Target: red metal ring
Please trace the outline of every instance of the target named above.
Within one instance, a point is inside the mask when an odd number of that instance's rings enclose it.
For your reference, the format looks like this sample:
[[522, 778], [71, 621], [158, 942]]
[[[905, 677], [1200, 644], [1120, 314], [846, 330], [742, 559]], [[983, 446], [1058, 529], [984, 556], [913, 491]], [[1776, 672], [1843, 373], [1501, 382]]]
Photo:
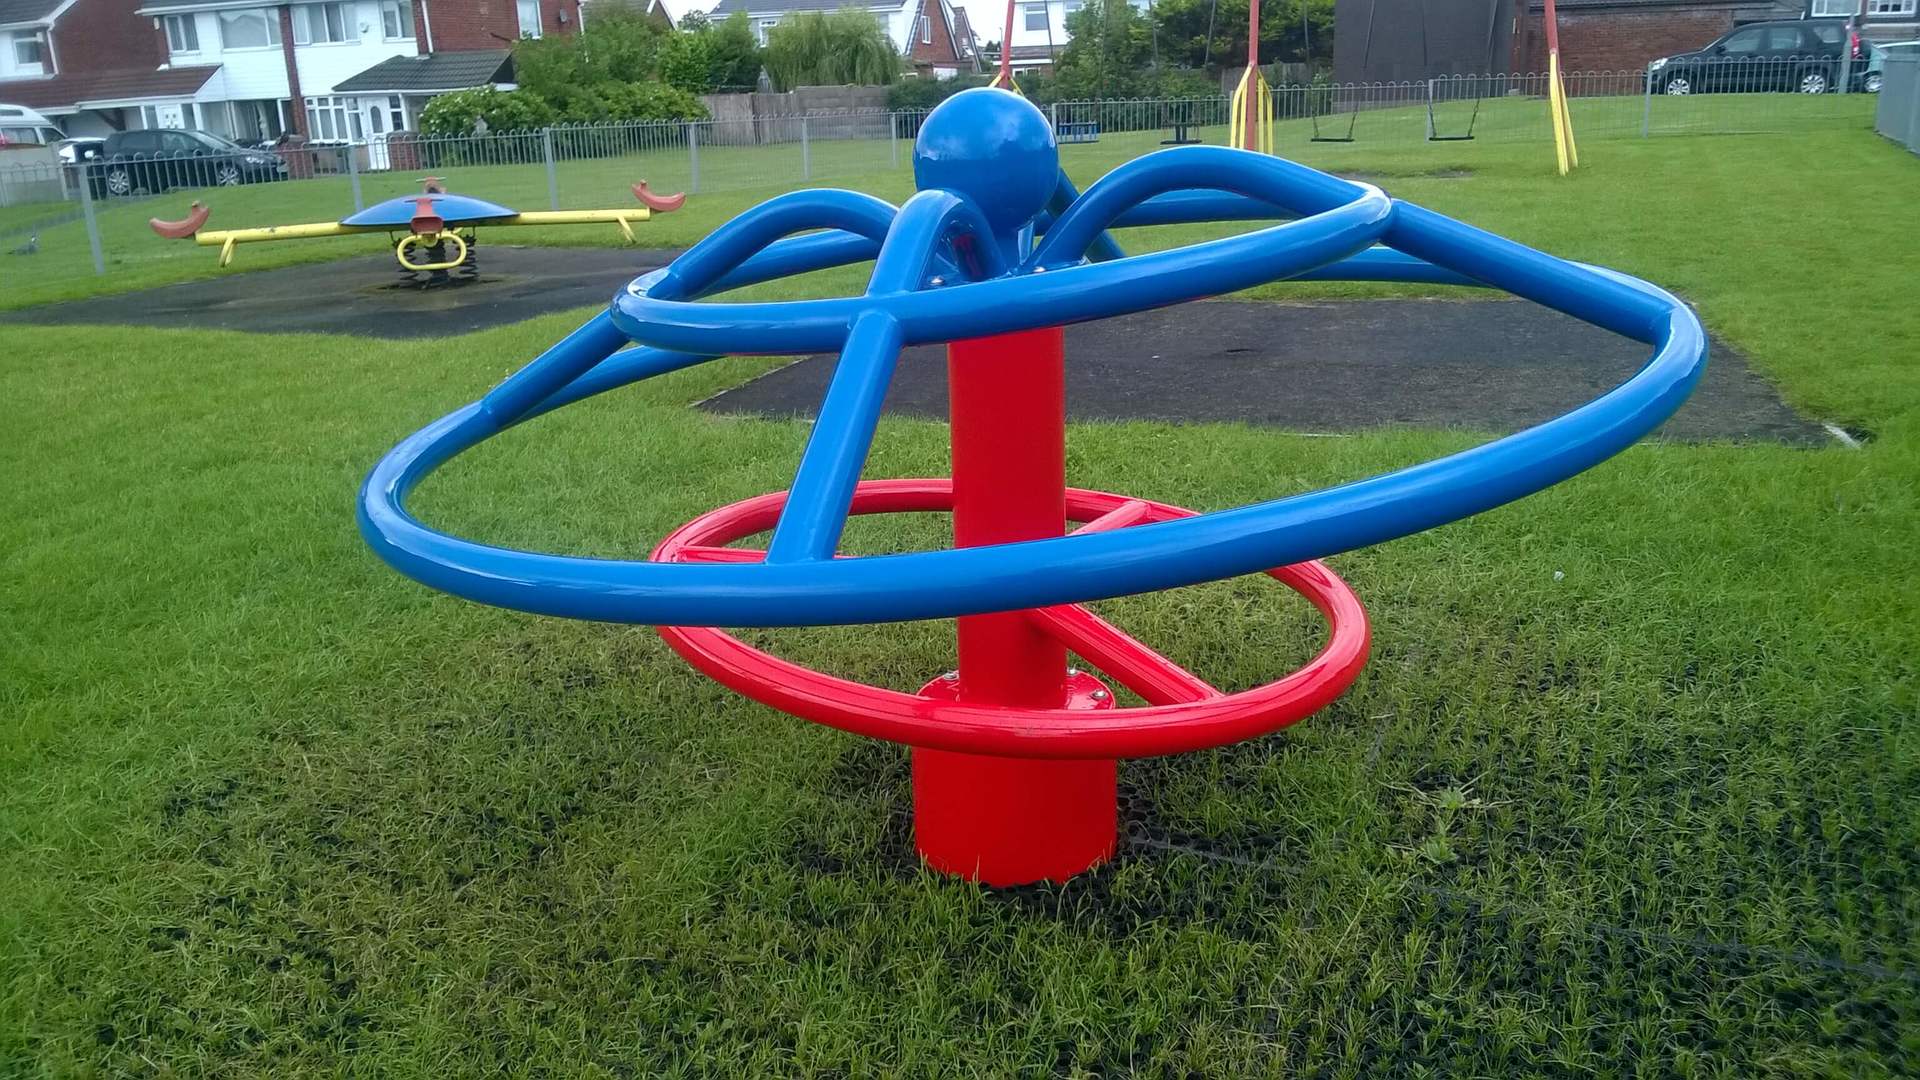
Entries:
[[[946, 701], [875, 687], [828, 675], [760, 651], [715, 628], [658, 627], [668, 645], [702, 672], [739, 693], [787, 713], [854, 733], [922, 747], [1003, 757], [1095, 759], [1165, 755], [1227, 745], [1283, 728], [1328, 705], [1355, 680], [1369, 653], [1369, 626], [1364, 610], [1347, 584], [1316, 560], [1266, 571], [1313, 603], [1329, 621], [1328, 643], [1305, 666], [1282, 679], [1244, 691], [1190, 702], [1111, 710], [1035, 709]], [[774, 527], [788, 495], [779, 491], [720, 507], [681, 526], [658, 544], [651, 557], [657, 561], [683, 562], [714, 558], [716, 548]], [[851, 514], [951, 511], [953, 483], [947, 478], [866, 480], [856, 486]], [[1106, 492], [1066, 488], [1068, 519], [1087, 522], [1132, 503], [1145, 506], [1141, 523], [1194, 515], [1183, 508]]]

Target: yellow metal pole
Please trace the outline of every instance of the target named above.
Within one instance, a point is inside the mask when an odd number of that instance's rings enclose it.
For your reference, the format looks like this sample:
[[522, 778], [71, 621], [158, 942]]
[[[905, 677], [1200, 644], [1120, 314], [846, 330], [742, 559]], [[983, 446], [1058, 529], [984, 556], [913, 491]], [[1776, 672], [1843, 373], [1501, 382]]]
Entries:
[[383, 231], [387, 231], [385, 227], [346, 226], [336, 222], [326, 222], [234, 230], [202, 231], [195, 234], [195, 243], [205, 246], [227, 246], [231, 244], [288, 239], [310, 238]]
[[611, 210], [583, 210], [524, 212], [512, 218], [500, 219], [487, 224], [500, 225], [545, 225], [607, 223], [616, 224], [629, 242], [636, 240], [631, 228], [631, 223], [650, 220], [651, 210], [644, 208]]

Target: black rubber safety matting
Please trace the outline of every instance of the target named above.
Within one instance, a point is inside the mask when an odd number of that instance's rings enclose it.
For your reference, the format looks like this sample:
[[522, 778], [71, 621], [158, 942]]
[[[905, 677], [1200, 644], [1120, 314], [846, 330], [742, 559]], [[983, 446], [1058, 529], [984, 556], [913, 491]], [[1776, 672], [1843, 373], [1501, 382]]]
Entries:
[[[484, 236], [478, 251], [479, 281], [424, 288], [402, 283], [398, 265], [381, 236], [365, 238], [373, 254], [332, 262], [254, 271], [232, 269], [214, 278], [99, 298], [0, 312], [0, 322], [47, 324], [113, 324], [268, 333], [335, 333], [397, 339], [446, 336], [503, 326], [558, 311], [606, 303], [635, 276], [669, 263], [679, 250], [635, 248], [548, 248], [487, 245]], [[243, 245], [237, 255], [243, 262], [249, 251]]]
[[[1235, 301], [1193, 303], [1070, 327], [1067, 333], [1067, 410], [1072, 420], [1146, 420], [1184, 422], [1241, 422], [1303, 432], [1340, 432], [1391, 424], [1510, 432], [1552, 418], [1615, 387], [1645, 361], [1650, 348], [1524, 301], [1368, 300], [1287, 304]], [[1832, 442], [1824, 427], [1795, 413], [1737, 351], [1715, 341], [1707, 373], [1687, 404], [1657, 434], [1676, 440], [1760, 440], [1809, 445]], [[768, 373], [701, 403], [710, 412], [772, 416], [810, 416], [818, 407], [836, 360], [833, 356], [814, 356]], [[893, 378], [885, 409], [894, 414], [944, 419], [947, 413], [944, 349], [918, 346], [905, 352]]]

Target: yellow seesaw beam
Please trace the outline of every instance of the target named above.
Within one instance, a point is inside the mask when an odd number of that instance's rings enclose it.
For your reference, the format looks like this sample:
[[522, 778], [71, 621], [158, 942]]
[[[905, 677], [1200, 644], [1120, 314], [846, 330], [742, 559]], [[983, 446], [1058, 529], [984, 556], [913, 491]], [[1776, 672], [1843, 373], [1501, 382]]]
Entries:
[[[391, 233], [402, 226], [377, 225], [348, 226], [335, 221], [228, 230], [201, 231], [194, 234], [194, 241], [201, 246], [220, 246], [219, 266], [229, 265], [235, 244], [370, 233]], [[636, 239], [630, 224], [649, 220], [652, 210], [643, 207], [629, 209], [523, 212], [515, 215], [459, 222], [454, 228], [609, 223], [618, 225], [625, 239], [633, 243]]]
[[617, 224], [628, 241], [636, 241], [630, 223], [649, 221], [651, 209], [642, 207], [631, 209], [601, 210], [575, 210], [523, 212], [512, 218], [493, 220], [488, 224], [523, 225], [611, 223]]

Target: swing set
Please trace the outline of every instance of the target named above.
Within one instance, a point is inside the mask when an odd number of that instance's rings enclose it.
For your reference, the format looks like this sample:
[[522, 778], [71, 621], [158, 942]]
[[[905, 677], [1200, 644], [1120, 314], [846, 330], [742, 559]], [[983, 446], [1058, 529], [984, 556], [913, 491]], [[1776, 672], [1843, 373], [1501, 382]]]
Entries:
[[[1472, 111], [1464, 132], [1457, 134], [1440, 134], [1439, 116], [1435, 112], [1435, 79], [1428, 77], [1425, 105], [1427, 114], [1427, 141], [1473, 141], [1483, 94], [1474, 94]], [[1347, 122], [1344, 132], [1334, 135], [1332, 124], [1323, 130], [1319, 110], [1309, 107], [1308, 111], [1312, 133], [1309, 141], [1319, 143], [1353, 143], [1361, 102], [1358, 94], [1352, 95], [1352, 108], [1346, 110]], [[1488, 0], [1483, 70], [1492, 71], [1500, 0]], [[1429, 48], [1429, 0], [1420, 0], [1421, 29], [1420, 44], [1422, 74], [1432, 70]], [[1368, 15], [1363, 43], [1362, 71], [1370, 65], [1378, 0], [1369, 0]]]

